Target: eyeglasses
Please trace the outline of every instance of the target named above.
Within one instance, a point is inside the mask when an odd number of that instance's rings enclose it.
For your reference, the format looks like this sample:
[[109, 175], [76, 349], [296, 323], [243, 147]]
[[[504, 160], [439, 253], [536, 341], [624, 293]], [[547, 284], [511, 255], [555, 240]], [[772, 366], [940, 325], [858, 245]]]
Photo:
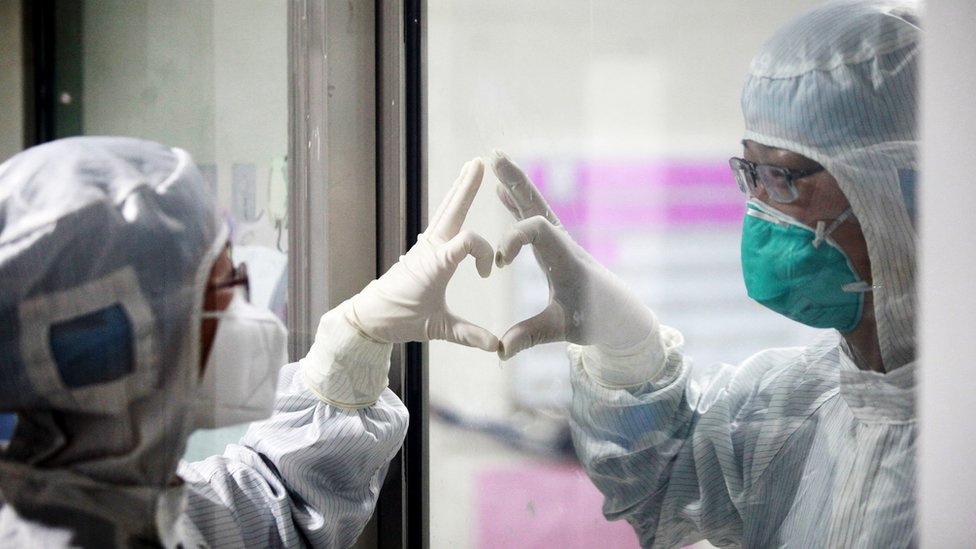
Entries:
[[820, 166], [800, 171], [767, 164], [757, 164], [741, 158], [733, 157], [728, 161], [735, 176], [740, 190], [748, 196], [754, 196], [761, 185], [772, 200], [781, 203], [791, 203], [799, 197], [799, 193], [795, 185], [795, 181], [823, 171], [824, 167]]
[[224, 288], [239, 286], [244, 286], [244, 295], [247, 301], [250, 301], [250, 286], [246, 263], [242, 263], [232, 268], [230, 277], [223, 281], [208, 285], [207, 290], [216, 290]]

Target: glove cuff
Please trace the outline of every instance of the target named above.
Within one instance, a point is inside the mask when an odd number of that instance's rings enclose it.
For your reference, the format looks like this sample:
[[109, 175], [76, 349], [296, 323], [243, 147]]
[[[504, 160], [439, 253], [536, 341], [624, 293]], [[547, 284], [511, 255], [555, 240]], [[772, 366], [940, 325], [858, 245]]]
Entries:
[[376, 288], [379, 284], [378, 280], [373, 280], [359, 293], [341, 304], [336, 309], [342, 309], [342, 315], [349, 326], [358, 332], [360, 336], [364, 339], [374, 343], [381, 344], [390, 343], [370, 333], [363, 324], [356, 310], [356, 299], [362, 300], [364, 295], [368, 295], [370, 291], [379, 292]]
[[388, 384], [389, 362], [393, 344], [374, 341], [352, 326], [346, 317], [351, 303], [347, 300], [321, 317], [314, 343], [306, 357], [300, 361], [305, 385], [324, 402], [343, 408], [362, 408], [374, 404]]
[[641, 342], [624, 349], [611, 348], [600, 345], [578, 346], [579, 354], [583, 368], [591, 379], [599, 385], [613, 389], [622, 389], [642, 384], [651, 381], [663, 371], [667, 362], [669, 350], [656, 321], [653, 328]]

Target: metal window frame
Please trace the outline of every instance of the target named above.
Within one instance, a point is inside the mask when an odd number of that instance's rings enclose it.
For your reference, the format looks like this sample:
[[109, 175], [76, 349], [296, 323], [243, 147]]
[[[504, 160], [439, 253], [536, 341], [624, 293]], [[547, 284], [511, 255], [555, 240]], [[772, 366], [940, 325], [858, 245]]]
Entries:
[[[83, 95], [83, 80], [81, 59], [82, 29], [82, 3], [60, 0], [22, 0], [20, 10], [22, 16], [24, 85], [24, 116], [23, 139], [24, 146], [28, 147], [65, 137], [81, 135], [83, 126], [81, 102]], [[70, 98], [62, 101], [61, 96]]]
[[[378, 0], [354, 3], [331, 0], [294, 0], [289, 3], [289, 245], [290, 253], [289, 294], [290, 355], [293, 360], [304, 355], [313, 340], [320, 316], [352, 295], [388, 268], [413, 244], [426, 223], [426, 108], [424, 96], [426, 31], [426, 0]], [[395, 346], [391, 359], [390, 387], [404, 402], [410, 414], [410, 427], [403, 447], [391, 463], [372, 521], [367, 526], [356, 547], [429, 547], [426, 345], [414, 343]]]

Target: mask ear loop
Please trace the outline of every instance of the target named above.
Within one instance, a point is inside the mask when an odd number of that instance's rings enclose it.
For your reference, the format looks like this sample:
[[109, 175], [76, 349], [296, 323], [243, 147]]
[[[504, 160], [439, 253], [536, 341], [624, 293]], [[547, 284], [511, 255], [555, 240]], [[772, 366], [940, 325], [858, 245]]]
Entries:
[[814, 248], [818, 248], [821, 243], [842, 223], [853, 215], [853, 211], [851, 207], [848, 207], [845, 211], [840, 214], [830, 225], [825, 227], [825, 222], [821, 220], [817, 222], [815, 233], [815, 237], [812, 243]]
[[[853, 209], [849, 207], [825, 229], [825, 221], [818, 221], [816, 229], [816, 235], [812, 244], [816, 249], [824, 240], [828, 236], [842, 223], [853, 215]], [[865, 293], [872, 292], [875, 287], [863, 280], [842, 285], [842, 291], [850, 293]]]
[[872, 292], [875, 287], [871, 285], [865, 281], [854, 282], [845, 284], [841, 286], [842, 291], [850, 293], [865, 293]]

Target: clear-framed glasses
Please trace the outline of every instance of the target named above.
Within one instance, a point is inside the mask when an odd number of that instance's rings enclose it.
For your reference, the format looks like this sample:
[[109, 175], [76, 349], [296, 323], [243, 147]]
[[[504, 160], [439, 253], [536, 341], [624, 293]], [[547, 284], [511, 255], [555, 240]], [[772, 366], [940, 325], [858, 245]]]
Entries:
[[232, 268], [231, 275], [228, 279], [220, 282], [208, 285], [207, 290], [218, 290], [224, 288], [239, 286], [243, 286], [244, 296], [247, 301], [250, 301], [250, 286], [246, 263], [243, 262]]
[[783, 167], [766, 164], [759, 164], [737, 157], [731, 157], [729, 162], [740, 190], [748, 196], [754, 196], [761, 185], [768, 196], [773, 200], [780, 203], [790, 203], [796, 200], [799, 195], [795, 185], [795, 181], [823, 171], [825, 167], [819, 166], [805, 170], [793, 170]]

